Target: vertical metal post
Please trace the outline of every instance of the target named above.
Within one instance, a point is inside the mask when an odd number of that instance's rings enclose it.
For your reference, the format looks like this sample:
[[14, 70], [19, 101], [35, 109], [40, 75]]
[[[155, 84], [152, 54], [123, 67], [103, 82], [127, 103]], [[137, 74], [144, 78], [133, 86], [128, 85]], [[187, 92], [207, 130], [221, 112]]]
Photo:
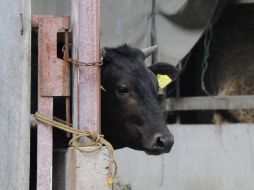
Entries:
[[[53, 137], [52, 128], [48, 126], [41, 123], [38, 123], [37, 134], [37, 190], [52, 190], [52, 172], [53, 152], [52, 150], [53, 146]], [[43, 97], [39, 96], [38, 99], [38, 111], [42, 114], [46, 116], [50, 119], [54, 118], [53, 117], [53, 97]]]
[[[73, 92], [73, 120], [74, 126], [78, 126], [82, 130], [90, 130], [100, 132], [100, 70], [99, 66], [81, 66], [79, 67], [75, 66], [73, 75], [74, 79]], [[81, 62], [96, 62], [100, 61], [100, 0], [72, 0], [72, 18], [73, 40], [73, 58], [77, 59]]]
[[[156, 14], [155, 9], [156, 11], [156, 0], [152, 0], [152, 5], [151, 20], [151, 45], [158, 45], [156, 29], [156, 23], [155, 18]], [[157, 50], [153, 53], [152, 60], [152, 64], [156, 64], [158, 61], [158, 49], [155, 49]]]
[[[81, 130], [86, 130], [100, 132], [100, 70], [99, 66], [74, 66], [73, 71], [73, 126], [77, 126]], [[73, 46], [72, 55], [73, 59], [78, 60], [84, 63], [96, 62], [100, 61], [100, 0], [72, 0], [72, 16]], [[66, 175], [66, 190], [90, 190], [99, 189], [108, 190], [112, 188], [106, 183], [107, 176], [107, 169], [109, 162], [107, 149], [103, 147], [100, 151], [89, 153], [81, 152], [73, 148], [69, 148], [67, 152], [66, 171], [69, 171]]]
[[1, 25], [0, 30], [0, 41], [2, 45], [0, 47], [1, 66], [0, 73], [0, 81], [1, 85], [0, 90], [0, 148], [0, 189], [7, 190], [25, 190], [29, 189], [29, 183], [30, 137], [30, 127], [29, 123], [30, 107], [30, 69], [31, 31], [31, 0], [1, 0], [0, 7], [0, 21]]
[[[57, 58], [57, 34], [58, 30], [62, 28], [69, 29], [69, 17], [36, 16], [34, 16], [32, 22], [33, 27], [38, 27], [39, 31], [38, 39], [39, 43], [38, 50], [39, 55], [38, 62], [38, 111], [50, 119], [54, 118], [53, 117], [53, 96], [70, 96], [70, 73], [69, 64], [65, 61]], [[52, 190], [52, 180], [53, 149], [53, 139], [52, 128], [42, 123], [38, 123], [37, 136], [37, 190]]]
[[[66, 106], [65, 110], [66, 108], [66, 121], [68, 126], [70, 126], [71, 122], [71, 98], [68, 96], [65, 101]], [[65, 31], [65, 56], [68, 57], [69, 57], [69, 31], [67, 28]], [[67, 134], [67, 136], [70, 136], [70, 134]], [[70, 69], [70, 66], [69, 67]]]
[[[181, 97], [181, 93], [180, 90], [181, 92], [180, 87], [181, 87], [180, 84], [181, 84], [180, 81], [181, 80], [179, 76], [176, 82], [176, 98], [180, 98]], [[179, 124], [181, 123], [181, 117], [179, 112], [177, 112], [176, 117], [176, 123]], [[179, 65], [179, 71], [183, 70], [182, 69], [182, 62], [180, 62]]]

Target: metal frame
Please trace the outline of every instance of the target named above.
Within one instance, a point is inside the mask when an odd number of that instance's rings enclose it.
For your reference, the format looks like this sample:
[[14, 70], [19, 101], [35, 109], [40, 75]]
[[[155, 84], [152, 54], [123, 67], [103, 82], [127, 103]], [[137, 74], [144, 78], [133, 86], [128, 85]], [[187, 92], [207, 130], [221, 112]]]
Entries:
[[[100, 134], [100, 66], [96, 64], [92, 66], [73, 66], [73, 92], [72, 97], [73, 101], [73, 126], [77, 127], [81, 130], [85, 130], [94, 131]], [[72, 0], [72, 29], [73, 33], [72, 38], [72, 55], [73, 59], [78, 60], [83, 63], [100, 62], [100, 0]], [[80, 151], [73, 148], [68, 148], [66, 156], [66, 173], [65, 179], [66, 189], [76, 190], [83, 189], [89, 190], [98, 189], [110, 190], [111, 186], [107, 184], [106, 180], [108, 171], [109, 161], [108, 153], [106, 148], [102, 147], [99, 151], [91, 153], [81, 153]]]
[[[63, 60], [57, 58], [57, 34], [58, 30], [63, 28], [67, 30], [70, 28], [70, 17], [38, 16], [32, 16], [32, 24], [33, 28], [38, 28], [38, 43], [39, 41], [38, 50], [38, 111], [42, 114], [46, 116], [51, 119], [53, 118], [53, 96], [61, 96], [70, 97], [70, 70], [69, 63]], [[53, 145], [53, 139], [52, 128], [42, 123], [38, 123], [37, 134], [37, 190], [52, 190], [52, 173], [53, 157], [52, 153]]]
[[[165, 111], [184, 111], [205, 110], [225, 110], [244, 109], [254, 109], [254, 95], [245, 95], [223, 96], [209, 96], [187, 97], [179, 97], [179, 92], [177, 87], [177, 97], [175, 98], [170, 98], [166, 99], [165, 104], [165, 108], [164, 106]], [[235, 4], [249, 4], [254, 3], [254, 0], [232, 0], [228, 3]], [[179, 83], [179, 81], [176, 82]]]
[[254, 95], [246, 95], [242, 96], [213, 96], [193, 97], [172, 98], [167, 99], [166, 102], [166, 111], [180, 111], [201, 110], [222, 110], [243, 109], [249, 109], [254, 108]]
[[1, 53], [1, 59], [0, 80], [1, 84], [0, 91], [1, 96], [0, 101], [0, 135], [1, 133], [0, 142], [0, 155], [1, 159], [0, 166], [0, 189], [6, 190], [11, 189], [28, 190], [29, 188], [30, 138], [29, 116], [30, 112], [30, 94], [31, 56], [31, 0], [1, 0], [0, 8], [1, 12], [0, 23], [1, 23], [0, 32], [0, 39], [1, 45], [0, 49]]
[[[100, 66], [73, 66], [73, 125], [82, 130], [89, 130], [93, 131], [100, 132]], [[81, 62], [100, 62], [100, 0], [72, 0], [72, 22], [73, 38], [72, 55], [73, 59], [79, 60]]]
[[236, 4], [247, 4], [254, 3], [254, 0], [231, 0], [231, 3]]

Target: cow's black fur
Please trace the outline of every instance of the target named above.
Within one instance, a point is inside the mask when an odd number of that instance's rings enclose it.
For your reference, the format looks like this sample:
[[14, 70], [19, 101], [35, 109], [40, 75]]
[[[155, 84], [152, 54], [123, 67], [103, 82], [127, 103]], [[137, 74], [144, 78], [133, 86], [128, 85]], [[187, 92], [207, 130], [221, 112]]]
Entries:
[[[167, 128], [164, 120], [160, 111], [156, 100], [157, 96], [158, 86], [155, 74], [169, 74], [174, 80], [177, 73], [175, 67], [169, 65], [164, 63], [157, 64], [147, 68], [144, 63], [145, 57], [143, 53], [138, 49], [129, 47], [128, 45], [123, 45], [116, 48], [105, 48], [104, 59], [104, 63], [102, 67], [102, 84], [107, 91], [102, 93], [102, 132], [107, 140], [111, 142], [115, 148], [129, 147], [135, 149], [144, 151], [150, 154], [159, 154], [169, 152], [173, 144], [173, 137]], [[33, 40], [32, 55], [32, 73], [31, 77], [32, 81], [31, 102], [31, 113], [35, 113], [37, 109], [37, 66], [38, 48], [37, 40]], [[32, 129], [31, 134], [31, 152], [30, 189], [34, 189], [36, 186], [36, 129]], [[54, 99], [54, 116], [65, 119], [65, 104], [64, 98], [58, 97]], [[54, 128], [54, 148], [68, 146], [68, 139], [65, 134]], [[127, 82], [129, 93], [124, 92], [121, 94], [117, 94], [118, 85]], [[37, 33], [33, 31], [33, 39], [37, 39]], [[60, 58], [62, 55], [58, 55]]]
[[154, 65], [149, 68], [145, 67], [145, 56], [141, 50], [131, 47], [125, 44], [116, 48], [104, 48], [104, 53], [103, 57], [104, 63], [102, 67], [102, 84], [106, 91], [102, 93], [102, 131], [108, 141], [109, 140], [115, 148], [128, 147], [139, 150], [143, 150], [150, 154], [159, 154], [169, 152], [173, 144], [173, 137], [167, 127], [159, 108], [157, 101], [158, 84], [155, 73], [167, 74], [174, 79], [176, 75], [176, 70], [173, 66], [166, 64], [162, 64]]

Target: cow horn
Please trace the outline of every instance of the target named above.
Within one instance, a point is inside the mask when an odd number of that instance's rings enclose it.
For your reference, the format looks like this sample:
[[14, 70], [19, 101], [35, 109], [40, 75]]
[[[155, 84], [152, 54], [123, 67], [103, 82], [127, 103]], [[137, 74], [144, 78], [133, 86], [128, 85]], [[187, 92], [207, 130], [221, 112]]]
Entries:
[[106, 51], [103, 47], [100, 52], [100, 54], [103, 58], [106, 54]]
[[141, 49], [141, 50], [144, 54], [146, 58], [147, 57], [151, 55], [152, 55], [152, 54], [158, 47], [158, 45], [156, 45], [146, 48]]

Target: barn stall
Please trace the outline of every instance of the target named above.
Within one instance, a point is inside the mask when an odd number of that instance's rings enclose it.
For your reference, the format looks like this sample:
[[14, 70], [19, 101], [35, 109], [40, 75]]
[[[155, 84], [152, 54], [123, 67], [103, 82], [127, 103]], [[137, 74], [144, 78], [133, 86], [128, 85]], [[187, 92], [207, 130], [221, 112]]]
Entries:
[[[250, 108], [253, 108], [253, 95], [252, 84], [246, 83], [241, 83], [241, 88], [238, 82], [238, 87], [226, 85], [230, 90], [222, 84], [229, 84], [235, 76], [240, 81], [244, 81], [245, 76], [253, 76], [252, 68], [253, 34], [253, 7], [252, 2], [241, 1], [236, 4], [229, 3], [220, 16], [214, 20], [211, 28], [205, 32], [198, 42], [196, 43], [189, 56], [184, 59], [180, 66], [185, 70], [181, 73], [176, 93], [172, 95], [172, 98], [166, 100], [165, 107], [168, 112], [169, 127], [174, 135], [175, 139], [175, 143], [171, 154], [161, 156], [154, 158], [148, 157], [144, 154], [135, 152], [131, 150], [124, 150], [117, 152], [117, 156], [119, 164], [119, 173], [120, 179], [123, 184], [128, 184], [134, 189], [179, 189], [184, 190], [211, 189], [253, 189], [254, 185], [252, 181], [253, 175], [253, 125], [250, 120], [240, 121], [237, 124], [229, 120], [225, 123], [216, 120], [214, 116], [214, 112], [226, 110], [232, 110], [231, 113], [238, 113], [238, 116], [249, 118], [248, 114], [240, 114], [242, 108], [251, 114]], [[225, 89], [226, 93], [220, 93], [220, 89]], [[248, 90], [244, 91], [242, 89], [245, 84]], [[126, 160], [126, 155], [131, 155]], [[252, 79], [247, 81], [251, 83]], [[208, 59], [203, 59], [208, 56]]]
[[[200, 36], [204, 33], [204, 28], [195, 29], [195, 32], [190, 34], [192, 38], [183, 39], [186, 44], [175, 47], [168, 47], [164, 44], [171, 44], [178, 45], [179, 39], [165, 37], [165, 34], [160, 34], [163, 30], [157, 26], [157, 35], [151, 34], [150, 30], [154, 30], [153, 25], [161, 22], [164, 27], [166, 21], [156, 12], [155, 22], [147, 18], [151, 13], [155, 1], [140, 1], [134, 6], [143, 8], [144, 12], [140, 11], [134, 12], [129, 19], [121, 20], [119, 14], [128, 19], [130, 11], [137, 2], [127, 1], [103, 1], [101, 8], [102, 28], [101, 32], [102, 40], [102, 46], [116, 45], [127, 42], [137, 47], [144, 47], [153, 43], [157, 43], [163, 46], [153, 61], [164, 61], [177, 64], [187, 55], [197, 41], [198, 42], [194, 49], [186, 67], [189, 67], [183, 73], [178, 85], [177, 99], [167, 99], [165, 110], [169, 112], [169, 126], [175, 137], [175, 146], [170, 154], [156, 157], [148, 156], [143, 153], [127, 149], [117, 150], [116, 155], [119, 167], [117, 188], [128, 189], [192, 189], [253, 189], [253, 137], [253, 124], [226, 124], [219, 127], [213, 124], [211, 118], [212, 113], [202, 113], [206, 110], [243, 109], [253, 108], [253, 98], [250, 93], [249, 96], [199, 97], [206, 94], [200, 86], [201, 92], [193, 88], [197, 87], [196, 83], [200, 78], [193, 80], [188, 77], [195, 77], [189, 74], [191, 61], [203, 58], [201, 47], [205, 36], [198, 43]], [[10, 84], [4, 80], [2, 88], [4, 97], [1, 102], [3, 123], [1, 126], [8, 126], [8, 130], [1, 131], [3, 135], [1, 140], [3, 145], [1, 152], [5, 158], [1, 164], [2, 171], [9, 171], [1, 176], [9, 176], [7, 181], [2, 177], [1, 185], [5, 189], [28, 189], [29, 161], [29, 129], [28, 125], [29, 115], [29, 93], [30, 89], [29, 74], [30, 39], [31, 35], [30, 26], [30, 2], [22, 3], [12, 1], [13, 5], [22, 15], [18, 16], [14, 35], [10, 33], [2, 39], [8, 45], [3, 54], [8, 56], [12, 49], [17, 49], [15, 56], [4, 57], [6, 63], [1, 73], [2, 79], [10, 79], [14, 85], [21, 83], [22, 91], [18, 88], [16, 93], [14, 88], [9, 92]], [[72, 14], [70, 1], [39, 1], [33, 0], [32, 5], [32, 15], [52, 15], [61, 17]], [[243, 22], [252, 15], [242, 16], [251, 6], [252, 1], [242, 1], [234, 2], [234, 9], [242, 9], [234, 16], [242, 18], [234, 21]], [[66, 151], [58, 148], [54, 154], [55, 165], [63, 166], [65, 161]], [[54, 172], [53, 189], [64, 188], [62, 179], [58, 180], [59, 176], [58, 172], [62, 174], [67, 171]], [[192, 81], [190, 90], [184, 91], [186, 81]], [[251, 23], [247, 23], [244, 28], [251, 33]], [[8, 40], [16, 36], [16, 30], [21, 34], [13, 42]], [[16, 67], [23, 68], [22, 73], [13, 73]], [[195, 72], [199, 72], [201, 64], [197, 60]], [[18, 49], [15, 41], [20, 41], [20, 36], [23, 40]], [[16, 62], [25, 64], [23, 67], [11, 65]], [[12, 105], [19, 108], [18, 114], [14, 113]], [[118, 7], [125, 4], [125, 9], [119, 11]], [[109, 28], [115, 28], [114, 38]], [[1, 5], [12, 6], [8, 2]], [[168, 38], [165, 43], [159, 41]], [[184, 49], [180, 52], [174, 52], [178, 49]], [[208, 86], [206, 90], [210, 91], [212, 87]], [[195, 114], [192, 110], [201, 110]], [[22, 35], [22, 27], [26, 29]], [[42, 189], [48, 189], [52, 187], [42, 187]], [[23, 131], [16, 135], [17, 130]], [[210, 55], [212, 59], [216, 52]], [[9, 133], [14, 134], [11, 139]], [[168, 36], [173, 29], [168, 31]], [[18, 176], [23, 176], [22, 181]], [[125, 26], [130, 30], [124, 30]], [[212, 73], [208, 71], [206, 76]], [[194, 114], [195, 120], [191, 119]], [[9, 31], [15, 30], [12, 27]], [[219, 24], [224, 22], [219, 20]], [[173, 52], [171, 56], [167, 54]], [[22, 81], [26, 78], [27, 82]], [[8, 98], [9, 102], [4, 101]], [[243, 36], [251, 34], [242, 34]], [[190, 98], [187, 96], [196, 96]], [[201, 124], [205, 122], [210, 124]], [[9, 20], [5, 18], [5, 22]]]

